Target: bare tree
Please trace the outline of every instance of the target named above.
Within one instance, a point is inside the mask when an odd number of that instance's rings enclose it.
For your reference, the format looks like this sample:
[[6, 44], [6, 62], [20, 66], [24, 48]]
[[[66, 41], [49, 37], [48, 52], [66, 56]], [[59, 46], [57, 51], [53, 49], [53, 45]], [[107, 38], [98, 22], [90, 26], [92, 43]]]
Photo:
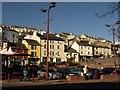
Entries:
[[[108, 7], [109, 9], [107, 12], [101, 15], [98, 13], [94, 14], [99, 18], [102, 18], [107, 16], [110, 15], [112, 15], [110, 16], [114, 15], [115, 12], [119, 13], [117, 14], [118, 16], [118, 20], [119, 22], [117, 23], [120, 23], [120, 1], [118, 2], [111, 2], [111, 4], [113, 4]], [[118, 29], [117, 35], [115, 32], [116, 37], [117, 36], [119, 42], [120, 40], [120, 24], [118, 24], [118, 28], [117, 31]]]

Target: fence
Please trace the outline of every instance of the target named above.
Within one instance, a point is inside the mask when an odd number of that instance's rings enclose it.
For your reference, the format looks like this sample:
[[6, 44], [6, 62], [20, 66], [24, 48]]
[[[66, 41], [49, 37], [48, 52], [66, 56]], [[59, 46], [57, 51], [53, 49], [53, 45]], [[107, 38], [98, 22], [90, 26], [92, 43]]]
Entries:
[[3, 79], [7, 79], [7, 73], [5, 72], [0, 72], [0, 78]]

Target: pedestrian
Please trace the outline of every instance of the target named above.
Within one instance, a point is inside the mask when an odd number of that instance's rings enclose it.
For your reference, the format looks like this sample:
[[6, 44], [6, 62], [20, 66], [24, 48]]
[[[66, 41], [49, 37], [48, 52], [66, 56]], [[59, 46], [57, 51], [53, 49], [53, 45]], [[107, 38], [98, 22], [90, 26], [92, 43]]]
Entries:
[[32, 71], [29, 65], [28, 67], [28, 81], [30, 81], [30, 77], [32, 76]]
[[28, 72], [27, 67], [24, 67], [23, 72], [24, 79], [22, 80], [27, 81]]
[[83, 75], [85, 76], [85, 80], [88, 80], [88, 75], [87, 77], [88, 70], [88, 66], [86, 64], [85, 67], [83, 69]]

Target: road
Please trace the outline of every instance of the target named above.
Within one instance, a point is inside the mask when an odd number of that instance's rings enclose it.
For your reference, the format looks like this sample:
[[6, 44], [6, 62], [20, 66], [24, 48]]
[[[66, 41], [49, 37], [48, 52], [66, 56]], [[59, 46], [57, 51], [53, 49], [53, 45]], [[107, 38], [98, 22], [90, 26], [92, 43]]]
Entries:
[[46, 89], [44, 90], [53, 89], [60, 89], [64, 90], [69, 89], [82, 89], [97, 90], [99, 89], [104, 90], [102, 89], [107, 90], [113, 89], [112, 90], [114, 89], [119, 90], [120, 90], [119, 86], [120, 88], [120, 83], [110, 83], [104, 82], [100, 82], [98, 83], [82, 83], [78, 84], [80, 83], [76, 83], [72, 84], [74, 83], [63, 84], [59, 84], [45, 85], [41, 85], [29, 86], [25, 86], [17, 87], [19, 86], [15, 87], [3, 87], [2, 90], [15, 90], [22, 89], [20, 90], [24, 89], [24, 90], [28, 89], [32, 90], [30, 89], [34, 90], [32, 89], [37, 90], [43, 89], [41, 90]]
[[106, 90], [111, 90], [109, 89], [114, 90], [112, 89], [120, 90], [120, 81], [113, 81], [107, 80], [109, 81], [94, 80], [95, 81], [91, 80], [87, 80], [89, 81], [80, 81], [80, 82], [78, 81], [74, 82], [60, 81], [46, 81], [42, 82], [44, 81], [41, 81], [37, 82], [39, 81], [33, 82], [18, 82], [20, 83], [12, 82], [8, 83], [8, 82], [3, 83], [3, 85], [2, 90], [13, 90], [22, 89], [20, 90], [25, 89], [23, 90], [29, 89], [29, 90], [31, 89], [38, 90], [42, 89], [41, 90], [45, 89], [45, 90], [49, 89], [47, 90], [52, 89], [57, 89], [55, 90], [59, 89], [64, 90], [73, 89], [77, 90], [76, 89], [82, 90], [80, 89], [96, 90], [100, 89], [103, 90], [103, 89]]

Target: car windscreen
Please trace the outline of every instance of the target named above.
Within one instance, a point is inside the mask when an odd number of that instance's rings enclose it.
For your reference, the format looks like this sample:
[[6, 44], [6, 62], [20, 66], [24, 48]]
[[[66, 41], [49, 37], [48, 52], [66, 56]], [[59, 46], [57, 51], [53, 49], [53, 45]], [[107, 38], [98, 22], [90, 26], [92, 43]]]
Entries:
[[54, 69], [48, 69], [49, 72], [56, 72], [56, 70]]

